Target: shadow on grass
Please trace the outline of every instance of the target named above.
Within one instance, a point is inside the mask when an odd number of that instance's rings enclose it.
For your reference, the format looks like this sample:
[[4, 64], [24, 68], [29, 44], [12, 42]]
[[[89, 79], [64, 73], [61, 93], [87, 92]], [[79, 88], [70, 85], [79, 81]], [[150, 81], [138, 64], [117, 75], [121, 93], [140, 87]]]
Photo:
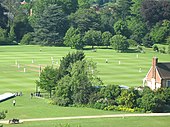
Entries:
[[136, 49], [129, 49], [124, 52], [126, 53], [142, 53]]

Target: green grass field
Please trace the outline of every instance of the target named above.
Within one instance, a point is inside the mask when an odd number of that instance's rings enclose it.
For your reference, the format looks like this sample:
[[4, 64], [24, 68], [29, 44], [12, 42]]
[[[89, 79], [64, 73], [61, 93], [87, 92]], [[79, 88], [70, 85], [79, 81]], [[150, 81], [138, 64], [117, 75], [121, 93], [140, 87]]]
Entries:
[[[9, 100], [0, 104], [0, 110], [8, 110], [6, 119], [17, 118], [34, 118], [47, 117], [70, 116], [111, 114], [117, 113], [119, 112], [112, 112], [86, 108], [76, 108], [60, 107], [53, 105], [49, 104], [49, 101], [45, 99], [38, 99], [36, 98], [30, 99], [30, 93], [35, 91], [35, 80], [37, 80], [39, 76], [39, 66], [44, 67], [48, 65], [52, 65], [52, 57], [54, 60], [54, 65], [55, 67], [59, 66], [60, 59], [65, 56], [68, 52], [72, 52], [76, 50], [65, 47], [51, 47], [29, 46], [0, 46], [0, 94], [7, 92], [23, 92], [23, 97], [16, 97], [16, 107], [12, 107], [12, 100]], [[138, 86], [142, 85], [142, 80], [145, 76], [149, 69], [151, 65], [152, 57], [155, 56], [159, 58], [159, 61], [163, 62], [170, 61], [170, 58], [168, 54], [161, 54], [153, 52], [152, 49], [145, 49], [145, 54], [137, 53], [117, 53], [113, 50], [109, 49], [97, 49], [97, 52], [93, 52], [90, 50], [85, 50], [86, 59], [92, 60], [97, 63], [98, 76], [102, 79], [105, 84], [111, 84], [133, 86]], [[113, 119], [104, 119], [80, 120], [61, 121], [63, 123], [70, 123], [74, 126], [79, 124], [83, 127], [98, 126], [96, 127], [109, 126], [118, 126], [122, 121], [121, 119], [115, 118]], [[124, 120], [122, 127], [126, 125], [126, 121], [130, 124], [129, 127], [137, 127], [131, 124], [142, 120], [147, 122], [140, 123], [138, 127], [151, 126], [155, 124], [149, 122], [153, 120], [160, 123], [154, 126], [165, 127], [170, 124], [167, 119], [170, 117], [151, 117], [147, 118], [143, 117], [141, 118], [129, 118]], [[30, 127], [45, 127], [49, 125], [49, 127], [53, 127], [57, 125], [60, 121], [55, 121], [51, 122], [29, 122], [25, 124], [17, 125], [15, 126]], [[107, 58], [109, 63], [104, 63]], [[128, 122], [131, 121], [131, 123]]]
[[[22, 124], [14, 125], [5, 125], [5, 127], [12, 127], [10, 126], [17, 127], [52, 127], [64, 127], [69, 124], [70, 126], [71, 127], [169, 127], [170, 122], [169, 119], [168, 121], [169, 117], [130, 117], [126, 118], [111, 118], [93, 119], [86, 119], [68, 120], [62, 120], [54, 121], [32, 122], [26, 122]], [[63, 126], [60, 126], [61, 125]]]

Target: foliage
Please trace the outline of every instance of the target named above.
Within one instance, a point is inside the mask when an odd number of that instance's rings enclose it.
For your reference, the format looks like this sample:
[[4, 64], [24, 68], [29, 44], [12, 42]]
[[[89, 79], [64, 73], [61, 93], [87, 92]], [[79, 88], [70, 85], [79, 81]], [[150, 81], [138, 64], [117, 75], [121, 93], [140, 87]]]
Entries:
[[102, 45], [106, 46], [110, 46], [110, 39], [112, 36], [112, 34], [108, 31], [104, 32], [102, 34]]
[[93, 76], [89, 73], [88, 68], [87, 64], [86, 66], [86, 61], [77, 61], [71, 68], [70, 72], [71, 74], [72, 80], [70, 81], [71, 85], [71, 90], [73, 93], [72, 97], [74, 105], [75, 104], [87, 104], [89, 101], [89, 96], [91, 92], [92, 83], [91, 80], [91, 76]]
[[[53, 99], [55, 104], [62, 106], [76, 105], [86, 104], [89, 102], [90, 96], [93, 91], [92, 88], [93, 83], [99, 84], [101, 84], [97, 82], [101, 80], [96, 80], [97, 77], [96, 77], [94, 72], [92, 74], [91, 70], [92, 68], [95, 72], [95, 67], [93, 63], [90, 61], [89, 62], [82, 59], [85, 57], [81, 56], [84, 54], [82, 52], [78, 52], [76, 53], [71, 54], [69, 53], [63, 60], [65, 61], [70, 59], [74, 61], [69, 61], [69, 64], [64, 66], [66, 68], [67, 72], [63, 73], [62, 77], [61, 78], [57, 84], [55, 91], [55, 96]], [[61, 66], [63, 66], [65, 62], [62, 61], [60, 65]], [[59, 74], [61, 73], [59, 70]], [[60, 71], [60, 68], [59, 69]]]
[[130, 14], [130, 7], [132, 3], [132, 1], [130, 0], [117, 0], [116, 2], [118, 5], [118, 12], [121, 19], [123, 19], [123, 21], [124, 21], [126, 17]]
[[144, 46], [150, 48], [152, 47], [154, 43], [151, 39], [151, 36], [148, 34], [146, 34], [142, 40]]
[[68, 69], [70, 68], [68, 67], [72, 66], [70, 65], [75, 63], [75, 62], [83, 60], [85, 57], [84, 53], [81, 51], [77, 51], [77, 52], [70, 54], [72, 53], [68, 53], [65, 57], [63, 57], [61, 61], [60, 59], [59, 74], [59, 79], [60, 79], [65, 76], [65, 75], [70, 74]]
[[100, 93], [104, 98], [116, 100], [115, 99], [120, 95], [121, 91], [120, 87], [115, 85], [108, 85], [106, 86], [101, 88]]
[[[5, 112], [3, 111], [1, 112], [0, 113], [0, 119], [4, 119], [6, 116]], [[3, 125], [0, 125], [0, 127], [3, 127]]]
[[79, 30], [72, 27], [70, 27], [67, 31], [64, 38], [64, 43], [66, 46], [70, 46], [72, 48], [78, 49], [82, 49], [84, 45], [82, 39], [81, 34], [80, 36], [80, 31]]
[[42, 71], [40, 75], [40, 80], [38, 80], [40, 81], [36, 80], [37, 87], [38, 86], [42, 89], [47, 90], [45, 91], [49, 92], [51, 98], [52, 94], [52, 93], [55, 89], [58, 79], [58, 69], [54, 69], [52, 66], [48, 66], [46, 67], [42, 70]]
[[126, 40], [128, 41], [129, 45], [133, 47], [138, 45], [138, 44], [135, 40], [131, 39]]
[[[22, 14], [18, 15], [15, 17], [14, 23], [14, 27], [13, 25], [14, 29], [14, 32], [16, 37], [16, 41], [19, 42], [20, 42], [23, 36], [29, 32], [33, 32], [33, 28], [32, 27], [29, 23], [27, 18], [26, 15]], [[12, 25], [11, 28], [12, 30]]]
[[138, 91], [132, 88], [133, 89], [130, 89], [126, 90], [126, 89], [121, 91], [121, 95], [115, 100], [117, 101], [118, 105], [122, 105], [129, 108], [133, 108], [137, 106], [137, 99], [139, 96]]
[[97, 14], [94, 10], [90, 9], [79, 9], [79, 10], [69, 16], [69, 19], [71, 24], [74, 28], [78, 28], [81, 32], [82, 33], [83, 33], [91, 29], [96, 30], [100, 30], [100, 19], [99, 14]]
[[3, 14], [7, 11], [2, 5], [1, 3], [0, 5], [0, 18], [1, 16], [0, 23], [0, 28], [5, 29], [6, 27], [7, 29], [8, 19], [7, 15]]
[[119, 35], [114, 35], [110, 40], [111, 45], [113, 48], [113, 49], [118, 51], [119, 52], [125, 52], [129, 47], [129, 43], [127, 42], [127, 38], [125, 36]]
[[159, 52], [159, 49], [157, 45], [154, 45], [153, 47], [153, 51]]
[[95, 46], [99, 46], [103, 44], [100, 44], [100, 43], [102, 39], [101, 31], [91, 30], [93, 29], [90, 30], [86, 32], [85, 33], [84, 38], [83, 36], [83, 41], [84, 41], [86, 45], [88, 45], [92, 46], [92, 48]]
[[44, 10], [42, 15], [37, 22], [37, 24], [35, 30], [35, 35], [34, 39], [38, 44], [43, 45], [47, 45], [51, 46], [62, 45], [62, 38], [63, 38], [68, 27], [67, 18], [63, 11], [62, 11], [61, 7], [55, 4], [56, 5], [51, 5], [49, 6]]
[[165, 42], [165, 40], [169, 34], [170, 32], [169, 28], [170, 30], [170, 21], [166, 20], [165, 20], [161, 23], [162, 24], [158, 23], [151, 29], [150, 34], [151, 40], [155, 43], [156, 43], [160, 44]]
[[159, 50], [159, 52], [165, 54], [166, 52], [166, 48], [165, 47], [161, 47]]
[[130, 40], [131, 39], [135, 40], [138, 44], [141, 44], [142, 43], [142, 39], [145, 35], [147, 32], [147, 28], [145, 24], [142, 20], [143, 19], [139, 19], [135, 17], [130, 17], [127, 21], [128, 26], [127, 26], [130, 32], [131, 32], [130, 36]]
[[165, 0], [161, 1], [163, 0], [159, 1], [145, 0], [142, 3], [141, 10], [142, 16], [145, 20], [146, 21], [150, 24], [154, 24], [158, 22], [166, 19], [169, 20], [170, 18], [170, 11], [169, 13], [170, 2]]
[[127, 24], [126, 21], [121, 20], [117, 21], [114, 25], [114, 30], [116, 34], [119, 34], [127, 37], [128, 38], [130, 34], [130, 32], [126, 24]]
[[20, 40], [20, 44], [27, 45], [31, 44], [31, 43], [33, 40], [33, 35], [31, 34], [34, 34], [30, 32], [28, 33], [23, 36], [21, 42]]
[[72, 100], [71, 96], [72, 96], [71, 86], [70, 81], [71, 81], [71, 77], [70, 77], [67, 75], [62, 78], [60, 80], [57, 84], [55, 92], [55, 97], [53, 99], [55, 103], [56, 104], [60, 106], [68, 106], [72, 104], [73, 103]]

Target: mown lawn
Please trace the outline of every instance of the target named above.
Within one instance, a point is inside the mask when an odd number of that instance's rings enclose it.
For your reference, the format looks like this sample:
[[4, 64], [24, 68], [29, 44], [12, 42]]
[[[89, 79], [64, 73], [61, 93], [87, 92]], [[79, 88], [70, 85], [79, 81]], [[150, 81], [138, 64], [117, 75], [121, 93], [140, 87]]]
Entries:
[[[16, 97], [16, 107], [12, 107], [12, 100], [0, 103], [0, 110], [6, 110], [8, 111], [6, 119], [17, 118], [31, 118], [54, 117], [69, 116], [92, 115], [102, 115], [106, 114], [121, 113], [119, 112], [115, 112], [103, 111], [89, 108], [61, 107], [49, 104], [51, 101], [44, 99], [30, 98], [30, 93], [35, 91], [35, 80], [38, 80], [39, 74], [39, 67], [41, 64], [42, 68], [48, 65], [52, 65], [52, 58], [53, 60], [53, 67], [59, 67], [60, 59], [65, 56], [68, 52], [72, 52], [76, 50], [65, 47], [51, 47], [29, 46], [0, 46], [0, 94], [7, 92], [18, 92], [22, 91], [23, 96], [19, 97]], [[152, 49], [145, 49], [145, 54], [137, 53], [117, 53], [113, 50], [109, 49], [97, 49], [96, 53], [91, 50], [85, 50], [86, 59], [91, 60], [97, 63], [98, 76], [102, 79], [105, 85], [110, 84], [122, 85], [133, 86], [138, 86], [142, 85], [142, 80], [145, 76], [149, 69], [151, 65], [152, 57], [157, 56], [161, 62], [170, 61], [170, 58], [168, 54], [161, 54], [153, 52]], [[126, 125], [126, 123], [130, 124], [129, 127], [143, 127], [148, 126], [161, 127], [166, 127], [170, 122], [166, 120], [170, 117], [153, 117], [145, 118], [128, 118], [123, 120], [118, 118], [111, 119], [101, 119], [83, 120], [79, 120], [44, 122], [29, 122], [25, 124], [17, 125], [15, 126], [32, 127], [44, 127], [48, 126], [51, 127], [56, 126], [60, 123], [71, 123], [73, 127], [79, 124], [83, 127], [90, 127], [117, 126], [122, 127]], [[108, 59], [108, 63], [105, 63], [106, 59]], [[155, 122], [149, 122], [155, 119]], [[160, 121], [159, 125], [155, 123]], [[140, 124], [136, 124], [137, 122], [141, 122]], [[4, 125], [7, 126], [12, 126], [10, 125]]]
[[[168, 120], [170, 117], [129, 117], [127, 118], [111, 118], [93, 119], [84, 119], [70, 120], [66, 120], [50, 121], [46, 121], [26, 122], [21, 124], [15, 125], [5, 125], [5, 127], [11, 127], [9, 126], [16, 127], [52, 127], [169, 127], [170, 121]], [[70, 126], [65, 126], [68, 125]]]

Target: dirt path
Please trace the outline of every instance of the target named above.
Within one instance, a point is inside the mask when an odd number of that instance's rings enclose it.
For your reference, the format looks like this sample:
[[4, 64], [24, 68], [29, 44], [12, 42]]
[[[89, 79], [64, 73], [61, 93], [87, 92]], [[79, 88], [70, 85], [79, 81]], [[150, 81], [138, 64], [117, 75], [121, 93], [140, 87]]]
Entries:
[[[79, 116], [63, 117], [47, 118], [40, 118], [24, 119], [20, 119], [21, 122], [25, 122], [38, 121], [44, 121], [59, 120], [64, 120], [79, 119], [85, 119], [100, 118], [108, 118], [123, 117], [121, 118], [128, 117], [142, 117], [157, 116], [170, 116], [170, 113], [150, 113], [146, 114], [120, 114], [108, 115], [104, 115], [88, 116]], [[0, 123], [3, 124], [7, 124], [9, 120], [0, 120]]]

